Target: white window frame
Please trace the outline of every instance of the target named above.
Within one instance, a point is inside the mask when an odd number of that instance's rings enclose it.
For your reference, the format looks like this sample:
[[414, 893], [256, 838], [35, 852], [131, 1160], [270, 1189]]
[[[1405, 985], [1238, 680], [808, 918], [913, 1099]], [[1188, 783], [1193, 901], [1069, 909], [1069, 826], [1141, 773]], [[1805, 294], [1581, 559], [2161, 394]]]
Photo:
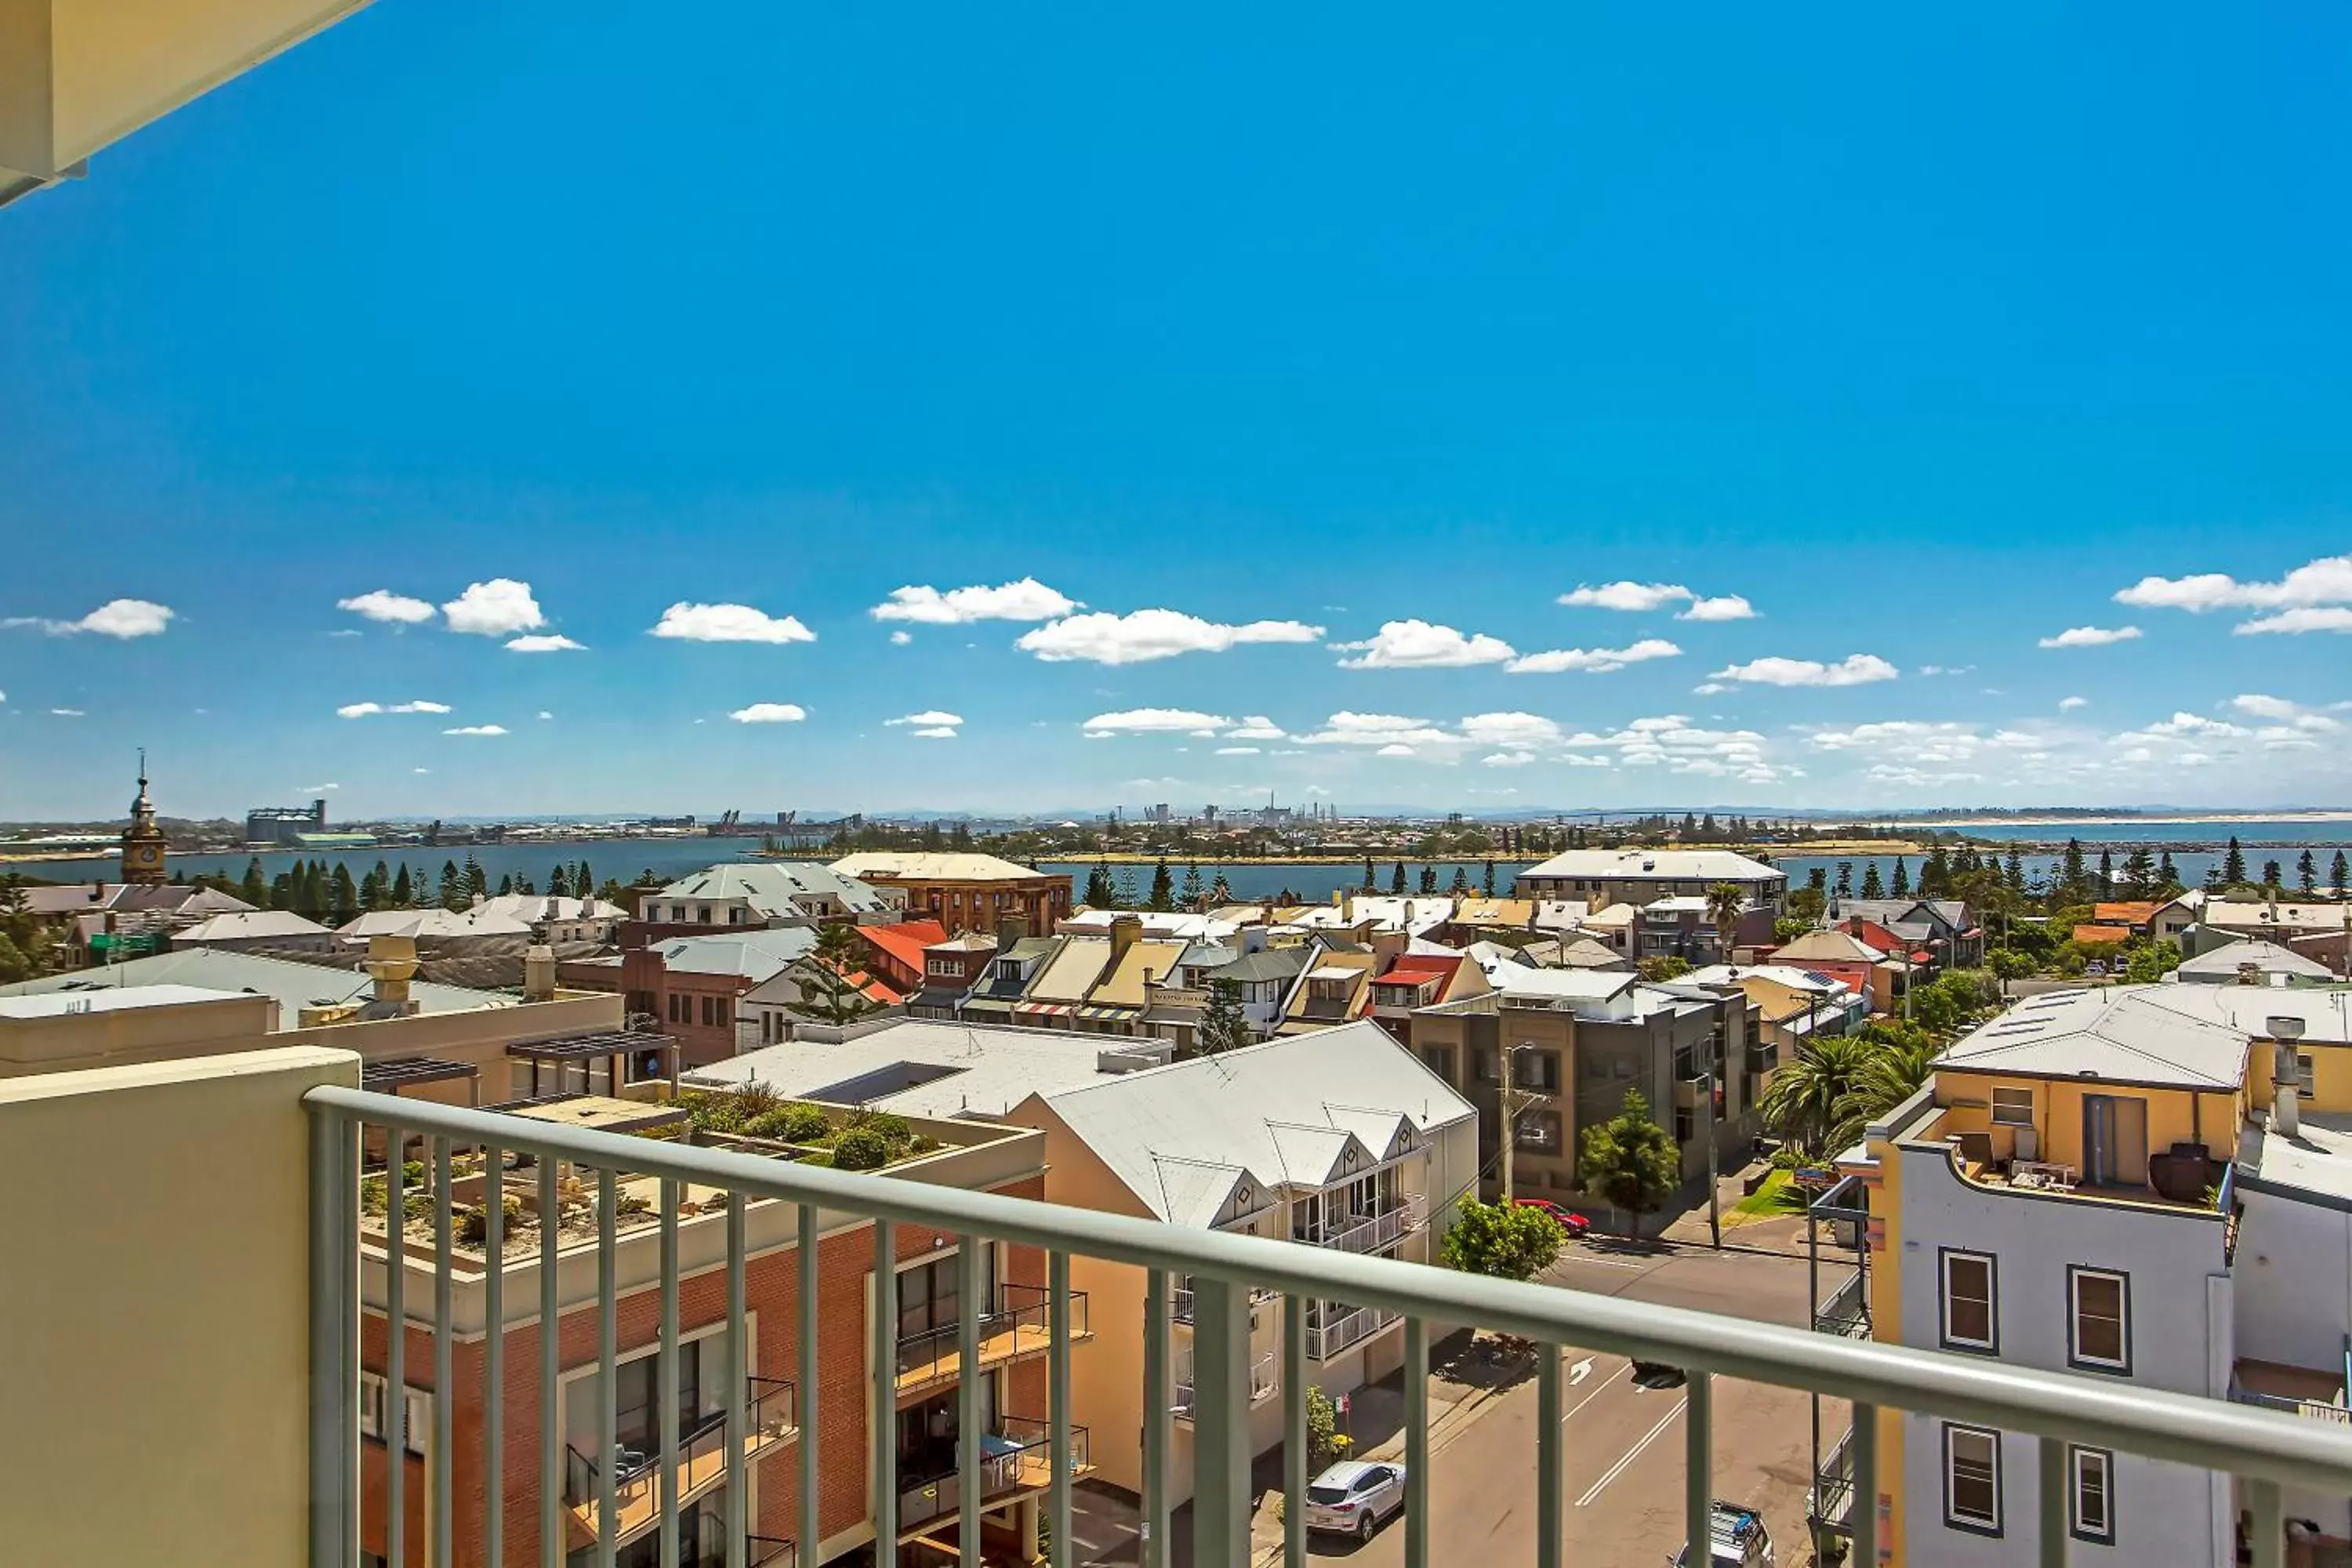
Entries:
[[[1942, 1348], [1999, 1353], [1999, 1302], [1998, 1261], [1994, 1255], [1960, 1249], [1946, 1249], [1938, 1256], [1939, 1342]], [[1952, 1321], [1952, 1265], [1955, 1259], [1983, 1264], [1985, 1276], [1986, 1336], [1981, 1341], [1955, 1333]]]
[[[2002, 1483], [2002, 1447], [2000, 1433], [1992, 1429], [1947, 1422], [1943, 1427], [1943, 1521], [1948, 1528], [1996, 1536], [2002, 1534], [2003, 1499]], [[1991, 1496], [1990, 1518], [1960, 1512], [1956, 1504], [1957, 1441], [1980, 1439], [1987, 1445]]]
[[[388, 1380], [381, 1373], [362, 1369], [360, 1373], [361, 1395], [358, 1425], [362, 1436], [383, 1443]], [[425, 1440], [432, 1427], [431, 1390], [405, 1387], [404, 1440], [404, 1452], [423, 1458], [426, 1452]]]
[[[2082, 1369], [2129, 1374], [2131, 1368], [2131, 1312], [2129, 1275], [2118, 1270], [2075, 1266], [2068, 1269], [2068, 1350], [2070, 1364]], [[2086, 1278], [2113, 1281], [2117, 1289], [2116, 1327], [2121, 1358], [2112, 1359], [2088, 1354], [2082, 1347], [2083, 1310], [2080, 1284]]]
[[[1990, 1089], [1990, 1121], [1994, 1126], [2030, 1127], [2034, 1126], [2034, 1090], [2029, 1086], [1996, 1086]], [[2020, 1115], [2014, 1113], [2016, 1096], [2023, 1099], [2023, 1113]], [[2011, 1097], [2011, 1112], [2004, 1112], [2003, 1096]]]
[[[2070, 1533], [2078, 1541], [2111, 1545], [2116, 1540], [2115, 1513], [2115, 1457], [2110, 1451], [2070, 1445], [2068, 1455]], [[2084, 1509], [2086, 1474], [2096, 1471], [2095, 1493], [2098, 1500], [2099, 1518], [2094, 1523]]]

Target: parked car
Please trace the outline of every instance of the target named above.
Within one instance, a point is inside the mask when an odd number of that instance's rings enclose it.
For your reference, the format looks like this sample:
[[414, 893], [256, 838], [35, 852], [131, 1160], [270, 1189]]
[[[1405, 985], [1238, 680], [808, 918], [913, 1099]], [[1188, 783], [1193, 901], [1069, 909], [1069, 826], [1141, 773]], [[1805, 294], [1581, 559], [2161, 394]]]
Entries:
[[1685, 1386], [1687, 1376], [1682, 1368], [1667, 1363], [1635, 1359], [1632, 1363], [1632, 1383], [1639, 1390], [1661, 1390]]
[[1327, 1468], [1308, 1486], [1307, 1521], [1309, 1530], [1354, 1534], [1368, 1542], [1387, 1516], [1402, 1509], [1405, 1496], [1405, 1468], [1399, 1464], [1344, 1460]]
[[1516, 1206], [1538, 1210], [1552, 1217], [1571, 1237], [1581, 1237], [1589, 1232], [1590, 1221], [1584, 1216], [1569, 1210], [1549, 1199], [1520, 1197], [1515, 1200]]
[[1718, 1500], [1713, 1502], [1708, 1558], [1702, 1563], [1690, 1563], [1687, 1543], [1669, 1560], [1674, 1568], [1776, 1568], [1776, 1559], [1769, 1533], [1759, 1512]]

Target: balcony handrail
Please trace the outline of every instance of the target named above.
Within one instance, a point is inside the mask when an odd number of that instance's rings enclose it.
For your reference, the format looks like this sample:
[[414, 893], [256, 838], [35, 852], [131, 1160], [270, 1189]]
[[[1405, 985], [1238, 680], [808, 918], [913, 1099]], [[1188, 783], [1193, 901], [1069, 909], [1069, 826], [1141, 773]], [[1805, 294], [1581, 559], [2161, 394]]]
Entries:
[[[990, 1307], [979, 1314], [980, 1336], [982, 1342], [1009, 1327], [1016, 1331], [1025, 1326], [1043, 1331], [1048, 1327], [1051, 1305], [1050, 1293], [1045, 1286], [1010, 1280], [997, 1282], [989, 1296]], [[937, 1371], [958, 1352], [960, 1327], [953, 1323], [902, 1334], [897, 1339], [898, 1371], [903, 1377], [928, 1368]], [[1074, 1290], [1069, 1293], [1075, 1333], [1087, 1333], [1087, 1292]]]
[[[774, 1413], [779, 1432], [794, 1427], [794, 1385], [789, 1381], [753, 1375], [747, 1377], [745, 1410], [748, 1435], [766, 1430]], [[578, 1504], [594, 1500], [600, 1468], [595, 1458], [583, 1452], [576, 1444], [567, 1443], [565, 1500]], [[614, 1474], [616, 1487], [627, 1488], [659, 1468], [663, 1458], [657, 1437], [642, 1449], [625, 1449], [625, 1462], [616, 1464]], [[724, 1432], [730, 1415], [724, 1405], [698, 1416], [677, 1433], [678, 1452], [683, 1458], [709, 1436]]]
[[554, 1159], [649, 1174], [778, 1200], [1156, 1269], [1188, 1272], [1241, 1287], [1265, 1283], [1293, 1296], [1353, 1301], [1432, 1322], [1475, 1322], [1495, 1331], [1780, 1386], [1801, 1387], [1860, 1404], [1918, 1411], [2332, 1493], [2352, 1491], [2352, 1432], [2266, 1410], [2073, 1373], [2003, 1364], [1573, 1289], [1500, 1279], [1324, 1247], [1309, 1247], [1027, 1199], [558, 1125], [334, 1086], [318, 1086], [302, 1097], [312, 1112], [327, 1120], [377, 1124]]

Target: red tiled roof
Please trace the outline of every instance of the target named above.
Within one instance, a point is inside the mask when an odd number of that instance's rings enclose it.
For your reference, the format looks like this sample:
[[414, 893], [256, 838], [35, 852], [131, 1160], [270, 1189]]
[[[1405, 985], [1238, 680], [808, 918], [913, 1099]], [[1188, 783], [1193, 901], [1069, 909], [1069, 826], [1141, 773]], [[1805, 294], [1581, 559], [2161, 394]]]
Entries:
[[1904, 952], [1907, 949], [1905, 941], [1882, 924], [1858, 917], [1846, 921], [1839, 929], [1883, 954]]
[[2104, 925], [2124, 925], [2136, 926], [2148, 922], [2162, 906], [2156, 900], [2099, 901], [2094, 905], [2095, 922]]
[[940, 921], [925, 920], [858, 927], [858, 933], [865, 941], [919, 976], [926, 972], [925, 948], [948, 939], [944, 926]]
[[2134, 933], [2129, 926], [2085, 923], [2075, 926], [2072, 932], [2072, 940], [2078, 944], [2120, 944], [2128, 941]]
[[1461, 955], [1412, 954], [1398, 957], [1387, 972], [1375, 978], [1375, 984], [1425, 984], [1430, 982], [1450, 979], [1464, 961]]

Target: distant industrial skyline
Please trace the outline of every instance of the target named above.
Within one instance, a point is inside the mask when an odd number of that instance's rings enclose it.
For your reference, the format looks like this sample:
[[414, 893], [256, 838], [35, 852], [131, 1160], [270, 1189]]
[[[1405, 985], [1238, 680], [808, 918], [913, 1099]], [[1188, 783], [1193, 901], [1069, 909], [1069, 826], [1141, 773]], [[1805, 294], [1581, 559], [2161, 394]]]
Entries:
[[[1250, 18], [1251, 49], [1126, 18], [720, 11], [728, 51], [525, 0], [484, 16], [379, 5], [107, 152], [103, 178], [65, 184], [0, 215], [0, 817], [68, 819], [128, 795], [129, 756], [149, 745], [166, 811], [215, 816], [324, 795], [336, 818], [815, 805], [816, 810], [1318, 800], [1431, 808], [2000, 805], [2333, 803], [2352, 773], [2352, 213], [2324, 202], [2352, 115], [2329, 70], [2352, 43], [2352, 16], [2314, 5], [2284, 28], [2134, 27], [2037, 13], [1948, 26], [1875, 14], [1866, 58], [1841, 16], [1553, 15], [1440, 30], [1406, 10]], [[665, 137], [612, 146], [603, 108], [624, 78]]]

